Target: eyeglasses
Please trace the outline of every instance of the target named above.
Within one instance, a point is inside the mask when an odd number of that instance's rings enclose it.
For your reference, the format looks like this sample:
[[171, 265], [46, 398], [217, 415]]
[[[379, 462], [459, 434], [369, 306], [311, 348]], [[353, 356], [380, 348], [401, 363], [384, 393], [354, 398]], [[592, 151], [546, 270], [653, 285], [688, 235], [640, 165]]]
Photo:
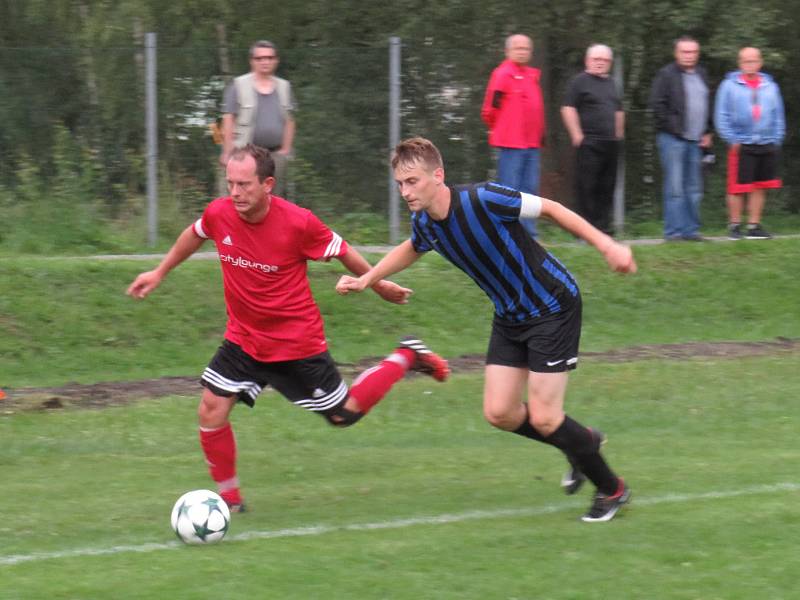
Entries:
[[278, 57], [275, 55], [264, 55], [262, 56], [256, 56], [252, 57], [252, 60], [258, 61], [263, 60], [274, 60]]

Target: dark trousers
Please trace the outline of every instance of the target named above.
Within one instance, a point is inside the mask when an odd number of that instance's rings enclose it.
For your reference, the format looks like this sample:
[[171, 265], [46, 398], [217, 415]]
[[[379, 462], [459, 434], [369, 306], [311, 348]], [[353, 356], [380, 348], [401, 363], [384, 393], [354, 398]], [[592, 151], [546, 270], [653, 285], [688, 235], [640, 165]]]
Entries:
[[619, 142], [615, 140], [584, 139], [576, 154], [575, 188], [577, 212], [598, 229], [607, 233], [612, 233], [611, 214], [616, 178]]

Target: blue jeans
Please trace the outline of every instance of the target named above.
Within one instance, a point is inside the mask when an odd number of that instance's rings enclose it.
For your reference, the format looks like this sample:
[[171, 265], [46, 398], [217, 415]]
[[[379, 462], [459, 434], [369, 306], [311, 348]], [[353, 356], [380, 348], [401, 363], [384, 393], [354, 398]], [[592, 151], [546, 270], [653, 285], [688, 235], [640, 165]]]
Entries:
[[[539, 191], [540, 169], [540, 152], [538, 148], [519, 149], [515, 148], [499, 148], [497, 167], [497, 182], [505, 186], [524, 192], [538, 195]], [[533, 218], [520, 221], [532, 237], [537, 238], [536, 222]]]
[[703, 193], [702, 166], [702, 151], [697, 141], [685, 140], [660, 131], [657, 135], [657, 141], [663, 173], [664, 237], [670, 239], [693, 237], [698, 236], [700, 227], [699, 208]]

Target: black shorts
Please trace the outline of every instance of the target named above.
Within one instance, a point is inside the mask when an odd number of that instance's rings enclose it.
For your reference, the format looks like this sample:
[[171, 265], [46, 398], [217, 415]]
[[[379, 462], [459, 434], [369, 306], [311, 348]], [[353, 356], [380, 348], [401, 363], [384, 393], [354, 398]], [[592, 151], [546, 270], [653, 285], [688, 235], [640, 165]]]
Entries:
[[581, 325], [582, 302], [579, 295], [572, 305], [559, 313], [536, 318], [516, 325], [495, 318], [493, 322], [486, 363], [514, 367], [526, 367], [532, 372], [553, 373], [575, 369], [577, 365]]
[[730, 149], [728, 155], [728, 172], [727, 191], [731, 194], [749, 193], [757, 189], [777, 189], [783, 186], [779, 174], [779, 168], [780, 156], [779, 147], [773, 144], [757, 145], [742, 144], [738, 150]]
[[252, 407], [264, 386], [269, 385], [293, 403], [307, 410], [324, 414], [335, 410], [346, 402], [349, 391], [328, 351], [303, 359], [267, 363], [256, 360], [231, 341], [224, 340], [202, 375], [201, 384], [216, 395], [226, 397], [236, 396], [238, 400]]

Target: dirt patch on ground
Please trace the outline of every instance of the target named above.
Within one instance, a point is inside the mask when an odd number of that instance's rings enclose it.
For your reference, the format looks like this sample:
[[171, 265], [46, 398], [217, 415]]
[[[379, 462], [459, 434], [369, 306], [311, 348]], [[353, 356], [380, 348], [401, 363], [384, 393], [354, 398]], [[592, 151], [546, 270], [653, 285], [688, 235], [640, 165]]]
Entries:
[[[0, 414], [10, 414], [27, 410], [55, 410], [69, 408], [100, 408], [124, 404], [136, 399], [155, 398], [170, 395], [198, 396], [201, 388], [197, 376], [189, 377], [166, 377], [150, 380], [107, 382], [86, 385], [73, 383], [57, 387], [5, 389], [6, 397], [0, 401]], [[800, 339], [776, 338], [775, 340], [758, 342], [719, 342], [707, 343], [699, 342], [659, 345], [643, 345], [601, 352], [581, 352], [581, 361], [626, 362], [657, 359], [667, 360], [718, 359], [763, 356], [800, 352]], [[465, 355], [449, 360], [454, 373], [479, 372], [484, 366], [484, 355]], [[379, 358], [367, 358], [352, 364], [339, 364], [343, 374], [351, 376], [376, 363]]]

